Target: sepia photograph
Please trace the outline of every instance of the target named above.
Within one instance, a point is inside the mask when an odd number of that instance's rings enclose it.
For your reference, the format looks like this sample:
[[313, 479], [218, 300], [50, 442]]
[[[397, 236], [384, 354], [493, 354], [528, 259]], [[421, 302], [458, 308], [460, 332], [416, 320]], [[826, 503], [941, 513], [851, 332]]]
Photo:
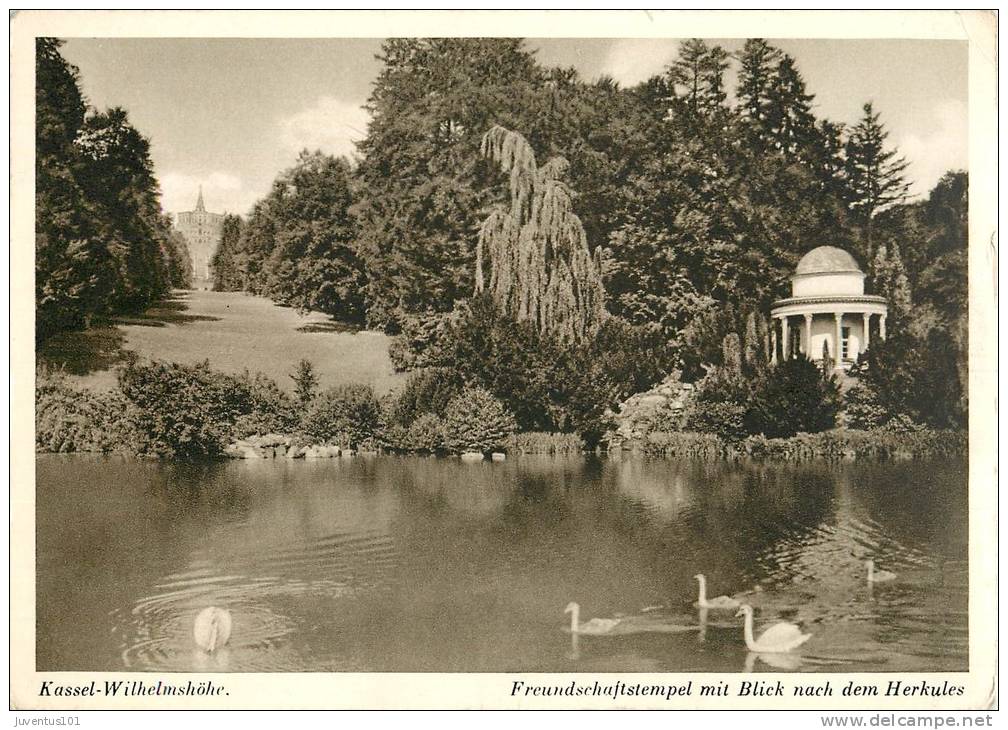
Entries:
[[971, 608], [994, 606], [993, 588], [976, 583], [976, 496], [970, 485], [979, 463], [986, 506], [996, 493], [993, 450], [977, 463], [970, 448], [992, 443], [991, 391], [976, 393], [978, 315], [991, 327], [992, 305], [972, 289], [971, 212], [971, 152], [994, 141], [971, 139], [971, 40], [962, 38], [848, 37], [715, 31], [630, 37], [538, 34], [475, 33], [339, 35], [339, 18], [313, 37], [196, 32], [200, 12], [174, 34], [32, 32], [33, 97], [25, 99], [35, 139], [24, 256], [33, 257], [34, 299], [22, 312], [34, 329], [34, 395], [24, 418], [35, 443], [27, 513], [31, 625], [34, 702], [96, 682], [106, 706], [132, 694], [198, 696], [225, 688], [231, 673], [501, 674], [499, 707], [526, 697], [599, 695], [595, 674], [664, 675], [663, 685], [613, 695], [694, 695], [723, 675], [883, 674], [875, 694], [954, 704], [992, 626], [971, 622]]

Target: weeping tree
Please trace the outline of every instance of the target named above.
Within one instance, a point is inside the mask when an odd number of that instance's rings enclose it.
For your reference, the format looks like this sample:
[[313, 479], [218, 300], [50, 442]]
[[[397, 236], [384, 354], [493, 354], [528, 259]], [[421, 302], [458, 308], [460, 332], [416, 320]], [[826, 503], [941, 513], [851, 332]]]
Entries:
[[606, 313], [599, 252], [593, 257], [588, 248], [584, 227], [572, 208], [572, 192], [562, 179], [568, 167], [566, 160], [557, 156], [538, 167], [532, 148], [522, 135], [496, 125], [482, 137], [482, 155], [498, 164], [509, 176], [510, 204], [497, 206], [480, 227], [476, 255], [476, 293], [487, 291], [502, 312], [517, 320], [533, 322], [540, 333], [553, 336], [563, 342], [581, 342], [594, 336]]

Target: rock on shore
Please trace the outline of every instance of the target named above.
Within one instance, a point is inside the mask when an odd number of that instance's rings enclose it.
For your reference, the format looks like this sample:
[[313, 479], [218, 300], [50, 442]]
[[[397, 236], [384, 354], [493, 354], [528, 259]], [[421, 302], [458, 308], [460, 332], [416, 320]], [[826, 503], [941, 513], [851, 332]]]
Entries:
[[226, 456], [237, 459], [264, 459], [281, 458], [292, 459], [303, 458], [307, 459], [334, 458], [342, 456], [349, 457], [354, 455], [354, 450], [333, 445], [320, 445], [298, 446], [290, 437], [277, 434], [268, 434], [246, 437], [227, 446], [224, 451]]
[[666, 423], [682, 420], [684, 412], [694, 393], [694, 385], [680, 381], [681, 375], [678, 371], [671, 374], [650, 390], [632, 395], [619, 406], [617, 412], [611, 414], [615, 426], [604, 439], [608, 444], [610, 450], [633, 449], [641, 445], [648, 433], [652, 431], [657, 416], [661, 414]]

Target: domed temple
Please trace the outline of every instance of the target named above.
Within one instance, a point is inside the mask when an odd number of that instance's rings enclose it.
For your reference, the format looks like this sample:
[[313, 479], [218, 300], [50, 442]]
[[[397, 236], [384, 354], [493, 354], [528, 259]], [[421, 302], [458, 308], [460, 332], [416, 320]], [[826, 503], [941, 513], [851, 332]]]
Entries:
[[864, 274], [852, 256], [841, 248], [821, 245], [804, 255], [791, 278], [791, 297], [774, 302], [771, 312], [773, 322], [773, 354], [775, 361], [779, 350], [787, 359], [803, 354], [814, 361], [821, 361], [826, 352], [837, 370], [846, 370], [867, 350], [873, 337], [885, 340], [887, 308], [885, 297], [864, 294]]

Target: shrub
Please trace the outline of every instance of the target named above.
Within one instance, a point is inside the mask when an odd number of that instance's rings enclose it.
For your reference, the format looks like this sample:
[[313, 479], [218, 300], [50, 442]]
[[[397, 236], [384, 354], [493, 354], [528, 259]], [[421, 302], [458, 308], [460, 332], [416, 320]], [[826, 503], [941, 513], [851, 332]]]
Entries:
[[746, 436], [745, 420], [746, 406], [741, 403], [730, 401], [719, 402], [700, 399], [696, 399], [686, 408], [685, 419], [685, 430], [693, 432], [714, 434], [728, 441], [739, 440]]
[[36, 426], [35, 430], [36, 450], [44, 452], [91, 452], [106, 453], [113, 452], [136, 453], [140, 450], [140, 440], [136, 428], [134, 409], [119, 391], [96, 392], [72, 387], [62, 372], [40, 368], [36, 375]]
[[481, 385], [503, 401], [523, 431], [577, 432], [593, 443], [607, 427], [605, 413], [631, 394], [646, 389], [663, 377], [667, 358], [655, 331], [629, 325], [615, 318], [606, 319], [593, 339], [582, 344], [565, 346], [547, 336], [541, 336], [531, 323], [515, 321], [499, 313], [487, 296], [478, 296], [471, 300], [467, 311], [454, 320], [446, 336], [443, 364], [453, 364], [465, 378]]
[[406, 429], [402, 443], [404, 448], [411, 451], [415, 451], [432, 453], [441, 449], [444, 443], [444, 433], [441, 418], [431, 413], [422, 414]]
[[119, 371], [119, 387], [125, 397], [136, 409], [138, 430], [142, 441], [140, 450], [147, 453], [188, 457], [218, 455], [229, 442], [239, 417], [257, 412], [251, 379], [226, 374], [212, 370], [207, 361], [194, 365], [155, 361], [148, 364], [130, 363]]
[[885, 423], [881, 425], [881, 429], [886, 432], [898, 434], [908, 434], [926, 430], [926, 427], [913, 421], [907, 414], [898, 414], [888, 419]]
[[312, 364], [308, 359], [301, 359], [296, 367], [295, 372], [289, 375], [295, 384], [295, 396], [302, 405], [307, 405], [314, 397], [316, 389], [318, 385], [318, 377]]
[[733, 443], [709, 433], [684, 432], [656, 432], [649, 434], [645, 442], [645, 452], [651, 455], [672, 458], [732, 458], [737, 455]]
[[290, 434], [298, 429], [299, 421], [298, 404], [271, 379], [260, 373], [252, 375], [247, 372], [240, 378], [248, 389], [247, 412], [237, 417], [231, 431], [231, 439], [239, 439], [254, 435], [262, 435], [272, 433]]
[[742, 449], [749, 457], [794, 460], [817, 459], [847, 459], [858, 458], [889, 459], [962, 457], [967, 451], [966, 433], [957, 431], [939, 431], [921, 428], [905, 433], [895, 433], [879, 429], [867, 430], [841, 430], [827, 431], [815, 434], [800, 433], [793, 437], [768, 439], [761, 435], [751, 436], [742, 443]]
[[812, 433], [834, 428], [839, 404], [838, 388], [834, 376], [824, 379], [814, 363], [806, 358], [787, 359], [756, 382], [746, 415], [746, 428], [751, 433], [761, 433], [770, 438], [791, 436], [799, 432]]
[[449, 403], [445, 411], [443, 421], [444, 447], [451, 452], [476, 451], [484, 452], [491, 449], [517, 430], [517, 425], [513, 416], [499, 400], [482, 387], [467, 387]]
[[905, 413], [912, 421], [940, 429], [962, 427], [967, 423], [967, 409], [959, 371], [959, 361], [964, 346], [949, 332], [942, 328], [919, 323], [923, 332], [908, 328], [895, 328], [885, 340], [873, 340], [870, 347], [852, 372], [873, 389], [880, 404], [891, 417]]
[[544, 454], [567, 455], [579, 454], [583, 452], [585, 447], [584, 441], [576, 434], [564, 433], [530, 432], [512, 434], [500, 444], [503, 449], [509, 453], [528, 454]]
[[349, 447], [371, 446], [377, 443], [383, 430], [380, 406], [372, 388], [365, 385], [353, 384], [334, 387], [320, 393], [309, 405], [301, 424], [304, 434], [320, 442], [330, 442]]
[[850, 388], [844, 395], [844, 401], [846, 416], [846, 424], [849, 428], [867, 430], [879, 427], [889, 419], [890, 415], [882, 404], [874, 388], [865, 382], [859, 382]]
[[261, 374], [230, 375], [211, 369], [207, 361], [194, 365], [154, 361], [148, 364], [130, 363], [119, 372], [119, 389], [133, 408], [139, 437], [138, 452], [185, 457], [216, 456], [235, 439], [270, 433], [291, 433], [298, 428], [298, 410], [295, 401], [272, 380]]
[[407, 371], [431, 366], [440, 361], [444, 340], [454, 313], [430, 313], [423, 314], [411, 314], [403, 316], [400, 322], [401, 332], [392, 340], [389, 350], [390, 359], [396, 371]]
[[442, 413], [451, 399], [461, 392], [464, 385], [462, 377], [457, 370], [445, 367], [432, 367], [416, 371], [410, 374], [401, 390], [393, 396], [388, 405], [388, 423], [407, 427], [423, 414]]
[[775, 459], [793, 461], [820, 459], [830, 460], [860, 458], [884, 459], [929, 458], [960, 458], [967, 453], [967, 434], [961, 431], [939, 431], [923, 428], [912, 432], [899, 434], [877, 429], [869, 431], [855, 430], [834, 430], [814, 434], [800, 433], [788, 438], [768, 438], [759, 433], [740, 441], [730, 442], [712, 434], [688, 433], [651, 433], [645, 444], [646, 453], [656, 456], [683, 458], [736, 458], [743, 456], [760, 459]]

